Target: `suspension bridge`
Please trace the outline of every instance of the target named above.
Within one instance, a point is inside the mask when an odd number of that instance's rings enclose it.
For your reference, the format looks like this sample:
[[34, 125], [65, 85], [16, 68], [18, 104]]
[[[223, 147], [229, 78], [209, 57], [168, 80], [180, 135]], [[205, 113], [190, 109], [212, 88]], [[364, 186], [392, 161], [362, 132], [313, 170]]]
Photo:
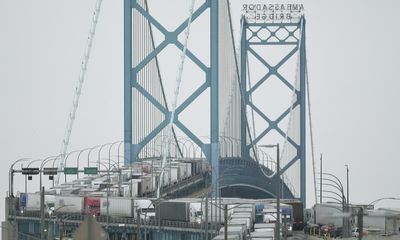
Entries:
[[[139, 161], [155, 148], [161, 155], [152, 157], [164, 158], [162, 165], [168, 164], [165, 157], [171, 153], [185, 159], [179, 138], [182, 137], [193, 145], [196, 153], [203, 155], [210, 165], [213, 193], [217, 195], [221, 192], [235, 192], [244, 198], [250, 191], [253, 197], [264, 198], [277, 196], [272, 184], [277, 180], [275, 161], [262, 148], [262, 144], [273, 144], [277, 142], [266, 142], [270, 134], [276, 132], [281, 138], [283, 147], [280, 153], [281, 169], [280, 177], [284, 183], [284, 194], [291, 198], [300, 198], [304, 203], [306, 199], [305, 167], [306, 159], [306, 94], [305, 19], [302, 15], [288, 22], [249, 22], [244, 16], [239, 26], [233, 23], [228, 1], [204, 1], [197, 9], [189, 8], [189, 17], [173, 30], [168, 30], [158, 21], [145, 1], [127, 1], [125, 7], [125, 54], [124, 117], [124, 153], [127, 165]], [[280, 113], [270, 117], [264, 109], [263, 92], [268, 83], [278, 81], [283, 84], [283, 91], [289, 91], [291, 99], [287, 100], [288, 106]], [[203, 60], [188, 45], [195, 24], [204, 14], [207, 18], [210, 33], [208, 41], [208, 59]], [[180, 60], [175, 83], [161, 75], [159, 55], [169, 46], [173, 46], [180, 51]], [[200, 99], [202, 105], [208, 105], [206, 112], [197, 112], [192, 121], [183, 122], [180, 117]], [[182, 81], [199, 84], [183, 99], [180, 95]], [[199, 74], [182, 77], [186, 61], [197, 67]], [[282, 75], [281, 70], [292, 57], [297, 64], [291, 64], [293, 76], [287, 77]], [[191, 130], [197, 121], [208, 122], [209, 128], [199, 134]], [[259, 79], [253, 79], [252, 72], [260, 63], [264, 68], [263, 76]], [[165, 86], [167, 81], [171, 85], [175, 86], [170, 104], [166, 97]], [[268, 55], [274, 55], [274, 48], [285, 53], [273, 63], [268, 63]], [[236, 42], [233, 26], [238, 26], [240, 38]], [[157, 43], [153, 34], [156, 30], [161, 36], [162, 41]], [[270, 98], [269, 107], [277, 100]], [[257, 122], [254, 115], [262, 120]], [[204, 77], [202, 81], [195, 80]], [[193, 157], [197, 154], [189, 153]]]
[[[306, 23], [301, 6], [296, 5], [282, 18], [256, 20], [257, 11], [245, 13], [238, 23], [233, 21], [230, 2], [226, 0], [191, 0], [184, 4], [186, 16], [174, 27], [167, 27], [157, 14], [162, 4], [145, 0], [124, 0], [124, 140], [68, 152], [69, 141], [75, 120], [100, 13], [102, 1], [97, 0], [88, 39], [60, 154], [49, 158], [31, 161], [25, 169], [10, 168], [10, 194], [13, 195], [13, 180], [16, 173], [28, 175], [40, 174], [40, 187], [45, 186], [55, 189], [74, 175], [78, 181], [82, 174], [107, 174], [110, 182], [110, 173], [121, 174], [130, 170], [129, 177], [133, 176], [133, 169], [141, 169], [142, 188], [136, 196], [164, 197], [170, 194], [177, 196], [188, 196], [206, 191], [212, 197], [232, 197], [257, 199], [274, 198], [279, 194], [283, 198], [300, 200], [306, 204], [306, 153], [307, 117], [309, 108], [306, 53]], [[173, 180], [171, 167], [187, 163], [177, 178]], [[149, 189], [143, 190], [143, 176], [152, 174]], [[53, 170], [50, 186], [41, 178]], [[135, 196], [132, 184], [127, 195]], [[276, 188], [278, 180], [282, 182], [281, 189]], [[25, 192], [29, 191], [26, 181]], [[93, 168], [96, 173], [88, 173]]]

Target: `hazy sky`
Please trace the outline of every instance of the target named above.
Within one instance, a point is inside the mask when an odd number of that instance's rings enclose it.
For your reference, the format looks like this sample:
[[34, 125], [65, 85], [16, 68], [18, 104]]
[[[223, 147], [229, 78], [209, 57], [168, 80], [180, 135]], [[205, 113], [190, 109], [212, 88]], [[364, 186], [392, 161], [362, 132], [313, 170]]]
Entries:
[[[397, 152], [400, 132], [400, 106], [397, 94], [400, 84], [398, 75], [400, 48], [400, 40], [398, 11], [400, 2], [395, 0], [374, 1], [370, 0], [346, 1], [342, 0], [328, 1], [304, 0], [307, 22], [307, 51], [316, 153], [324, 153], [324, 169], [335, 174], [345, 182], [345, 163], [350, 167], [351, 202], [368, 203], [378, 198], [387, 196], [400, 197], [400, 189], [396, 185], [399, 164]], [[0, 0], [0, 108], [2, 112], [0, 120], [0, 158], [2, 162], [0, 191], [4, 197], [8, 187], [8, 169], [11, 163], [21, 157], [41, 158], [59, 153], [63, 135], [89, 27], [94, 0], [71, 0], [67, 1], [41, 0]], [[123, 139], [123, 0], [104, 0], [96, 37], [69, 149], [78, 149]], [[240, 5], [246, 1], [232, 0], [235, 30], [239, 28]], [[170, 8], [162, 8], [166, 19], [173, 22], [167, 13], [173, 13], [184, 0], [172, 1]], [[313, 204], [311, 164], [308, 164], [308, 201]], [[400, 206], [400, 202], [387, 201], [381, 204], [387, 206]], [[23, 190], [22, 177], [17, 177], [17, 189]], [[4, 211], [2, 206], [0, 218], [4, 218]], [[295, 0], [284, 3], [301, 3]], [[185, 17], [187, 8], [182, 9]]]

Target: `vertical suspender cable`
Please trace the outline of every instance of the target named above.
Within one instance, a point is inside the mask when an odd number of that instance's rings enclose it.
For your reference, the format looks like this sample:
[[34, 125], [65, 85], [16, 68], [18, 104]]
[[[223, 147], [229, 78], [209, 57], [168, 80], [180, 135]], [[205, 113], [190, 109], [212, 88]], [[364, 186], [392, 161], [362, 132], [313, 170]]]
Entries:
[[[88, 36], [87, 41], [86, 47], [81, 65], [80, 71], [77, 83], [74, 94], [72, 108], [68, 117], [66, 129], [65, 131], [61, 149], [61, 154], [60, 161], [58, 166], [58, 170], [62, 170], [63, 171], [66, 154], [68, 147], [77, 110], [82, 89], [86, 74], [87, 66], [89, 60], [94, 38], [98, 20], [101, 8], [102, 0], [97, 0], [95, 6], [94, 12], [93, 13], [91, 25]], [[60, 172], [58, 171], [55, 181], [55, 185], [58, 185], [60, 176]]]
[[[247, 72], [248, 77], [248, 81], [249, 89], [251, 89], [252, 88], [250, 72], [249, 67], [249, 62], [248, 58], [246, 58]], [[254, 113], [254, 109], [252, 108], [251, 108], [252, 125], [253, 131], [253, 135], [255, 138], [256, 134], [255, 123]], [[251, 93], [249, 96], [250, 103], [251, 102], [253, 102], [252, 95]]]
[[[159, 65], [158, 58], [157, 56], [154, 57], [155, 61], [156, 69], [159, 82], [160, 85], [161, 95], [160, 97], [162, 97], [164, 105], [164, 106], [168, 112], [169, 110], [168, 105], [165, 93]], [[176, 133], [174, 128], [172, 126], [172, 135], [173, 133], [175, 143], [177, 147], [177, 149], [181, 157], [183, 157], [183, 154], [177, 139]], [[151, 40], [151, 47], [153, 51], [155, 49], [154, 36], [152, 29], [152, 26], [149, 20], [148, 21], [148, 22]], [[145, 0], [145, 10], [148, 11], [149, 11], [147, 0]], [[161, 122], [161, 117], [160, 120]]]
[[[239, 88], [240, 98], [240, 105], [244, 110], [245, 111], [246, 131], [249, 136], [250, 140], [251, 143], [252, 141], [252, 137], [249, 126], [246, 110], [245, 98], [245, 94], [247, 94], [241, 90], [243, 89], [240, 87]], [[233, 50], [235, 53], [235, 59], [236, 73], [238, 77], [237, 79], [238, 81], [238, 85], [240, 86], [241, 84], [241, 82], [237, 56], [235, 49], [235, 46], [233, 46]], [[234, 41], [233, 31], [231, 15], [229, 4], [228, 5], [229, 18], [231, 37], [233, 43]], [[257, 163], [258, 161], [258, 157], [257, 159], [256, 151], [253, 145], [251, 146], [253, 153], [254, 157], [256, 160]], [[241, 37], [243, 30], [244, 32], [243, 25], [245, 23], [242, 23], [240, 31], [240, 35]], [[240, 64], [244, 64], [246, 63], [242, 63]], [[228, 1], [230, 0], [226, 0]]]
[[[189, 12], [190, 12], [187, 25], [185, 32], [184, 46], [181, 55], [181, 59], [180, 64], [178, 70], [178, 74], [176, 80], [176, 84], [174, 92], [174, 97], [172, 105], [171, 114], [169, 123], [167, 127], [167, 135], [165, 140], [164, 143], [169, 144], [171, 136], [173, 123], [174, 121], [175, 116], [175, 112], [177, 105], [178, 98], [182, 76], [184, 64], [186, 56], [186, 53], [188, 41], [194, 8], [195, 0], [192, 0], [191, 3]], [[164, 173], [165, 169], [165, 165], [167, 154], [166, 147], [164, 147], [163, 156], [161, 164], [161, 170], [160, 177], [158, 182], [157, 191], [157, 198], [161, 197], [160, 196], [160, 189], [162, 185], [163, 181]]]

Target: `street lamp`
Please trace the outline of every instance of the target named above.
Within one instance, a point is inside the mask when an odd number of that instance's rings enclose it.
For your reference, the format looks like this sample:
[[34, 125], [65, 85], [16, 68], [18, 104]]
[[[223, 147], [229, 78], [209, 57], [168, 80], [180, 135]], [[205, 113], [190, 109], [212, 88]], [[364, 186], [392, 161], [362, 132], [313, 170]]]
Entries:
[[276, 146], [277, 160], [276, 168], [277, 184], [277, 192], [276, 196], [277, 206], [277, 213], [276, 232], [276, 239], [279, 240], [280, 240], [280, 220], [281, 222], [280, 215], [280, 202], [281, 188], [280, 169], [280, 163], [279, 154], [280, 152], [279, 147], [279, 143], [275, 144], [277, 145], [261, 145], [258, 147], [271, 148], [275, 148]]
[[380, 198], [373, 201], [367, 205], [367, 208], [371, 206], [376, 204], [377, 203], [383, 200], [400, 200], [400, 198], [394, 197], [383, 197], [385, 198]]
[[345, 164], [347, 176], [347, 205], [349, 205], [349, 169], [347, 164]]
[[[349, 202], [346, 198], [344, 194], [344, 190], [343, 185], [339, 178], [333, 174], [325, 172], [320, 175], [328, 176], [334, 179], [326, 178], [321, 178], [320, 186], [321, 185], [331, 186], [333, 187], [340, 191], [341, 195], [336, 193], [332, 191], [328, 191], [326, 190], [321, 192], [320, 194], [322, 197], [322, 192], [325, 192], [332, 193], [341, 198], [341, 200], [331, 196], [323, 196], [323, 198], [333, 199], [337, 201], [342, 203], [343, 214], [345, 212], [349, 212], [350, 206], [349, 207]], [[344, 216], [343, 219], [343, 229], [344, 237], [350, 237], [350, 225], [349, 221], [348, 216]], [[325, 184], [321, 181], [323, 180], [328, 181], [335, 184]], [[347, 189], [348, 191], [348, 186]]]
[[15, 164], [19, 162], [27, 161], [30, 159], [28, 158], [22, 158], [17, 160], [10, 166], [9, 173], [9, 196], [12, 196], [13, 197], [14, 174], [14, 170], [13, 168]]

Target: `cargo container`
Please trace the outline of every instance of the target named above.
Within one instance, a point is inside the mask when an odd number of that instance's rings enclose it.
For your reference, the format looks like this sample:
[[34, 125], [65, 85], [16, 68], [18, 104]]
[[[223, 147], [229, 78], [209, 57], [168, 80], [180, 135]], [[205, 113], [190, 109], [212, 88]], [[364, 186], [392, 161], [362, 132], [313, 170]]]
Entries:
[[243, 205], [238, 205], [238, 206], [233, 208], [233, 213], [251, 213], [251, 218], [254, 223], [255, 219], [255, 204], [241, 204]]
[[285, 203], [292, 206], [292, 222], [293, 220], [292, 226], [293, 230], [302, 230], [304, 227], [304, 208], [303, 203], [299, 200], [293, 200], [289, 201], [289, 200]]
[[128, 195], [124, 195], [124, 197], [131, 197], [130, 192], [132, 188], [132, 197], [138, 196], [139, 192], [139, 183], [142, 181], [139, 179], [132, 179], [127, 182], [124, 182], [123, 185], [128, 185], [129, 187], [129, 191]]
[[55, 187], [51, 187], [50, 190], [55, 191], [55, 195], [59, 195], [61, 194], [61, 190], [64, 189], [68, 188], [68, 186], [57, 186]]
[[274, 223], [256, 223], [258, 224], [254, 224], [254, 229], [269, 228], [275, 228], [276, 224]]
[[[241, 240], [244, 239], [246, 239], [247, 233], [247, 231], [244, 225], [238, 226], [239, 225], [231, 226], [228, 223], [227, 229], [228, 235], [235, 235], [237, 234]], [[225, 228], [221, 228], [220, 231], [220, 235], [224, 235], [225, 231]]]
[[[208, 206], [208, 221], [216, 221], [220, 223], [223, 223], [224, 221], [224, 211], [220, 208], [216, 206], [215, 207], [215, 202], [213, 203], [209, 203]], [[206, 215], [205, 213], [206, 211], [206, 204], [204, 201], [201, 206], [202, 208], [202, 222], [205, 222], [206, 218], [205, 219]], [[230, 213], [227, 214], [230, 215]]]
[[185, 202], [189, 204], [189, 221], [192, 222], [201, 223], [202, 219], [202, 210], [201, 205], [202, 207], [201, 199], [193, 198], [181, 198], [177, 199], [174, 199], [170, 201], [179, 202]]
[[88, 196], [95, 197], [101, 197], [105, 196], [103, 197], [107, 196], [107, 193], [106, 192], [96, 191], [94, 192], [90, 192], [86, 195]]
[[79, 196], [86, 196], [90, 193], [96, 192], [97, 190], [98, 189], [88, 188], [83, 188], [85, 189], [80, 189], [79, 194]]
[[166, 202], [161, 202], [157, 205], [156, 206], [155, 211], [156, 215], [156, 219], [174, 221], [186, 222], [190, 222], [190, 204], [189, 202], [169, 201], [164, 201]]
[[248, 234], [252, 231], [246, 227], [248, 226], [246, 225], [247, 221], [246, 222], [236, 223], [238, 222], [233, 222], [229, 221], [228, 224], [229, 227], [244, 227], [244, 230], [246, 234]]
[[91, 182], [92, 187], [91, 185], [91, 187], [96, 189], [100, 189], [100, 184], [106, 183], [108, 182], [107, 178], [103, 177], [95, 179]]
[[84, 197], [84, 203], [83, 210], [83, 214], [87, 214], [86, 215], [90, 214], [98, 216], [100, 215], [100, 198], [98, 197]]
[[[126, 184], [124, 184], [120, 186], [119, 196], [128, 197], [130, 196], [130, 186]], [[113, 185], [117, 187], [119, 186], [117, 185]]]
[[165, 169], [165, 176], [166, 174], [168, 178], [167, 181], [169, 184], [173, 184], [177, 183], [178, 179], [178, 175], [179, 167], [175, 166], [170, 166]]
[[[28, 211], [39, 211], [40, 209], [40, 193], [21, 193], [20, 195], [19, 202], [19, 206]], [[45, 195], [45, 207], [50, 208], [50, 207], [54, 207], [54, 203], [55, 199], [54, 195]]]
[[252, 217], [252, 213], [250, 212], [235, 212], [231, 214], [230, 217], [233, 218], [249, 218], [251, 222], [254, 222]]
[[105, 193], [106, 195], [104, 196], [107, 196], [108, 193], [109, 196], [118, 197], [119, 192], [119, 188], [117, 187], [109, 187], [111, 188], [106, 188], [101, 190], [101, 192]]
[[231, 218], [233, 219], [229, 220], [229, 224], [238, 224], [245, 225], [247, 230], [250, 231], [251, 231], [252, 227], [252, 223], [250, 219], [251, 218]]
[[75, 187], [71, 187], [69, 188], [65, 188], [60, 190], [60, 195], [75, 195], [79, 194], [80, 188]]
[[77, 183], [72, 185], [74, 186], [72, 187], [82, 189], [87, 188], [91, 188], [91, 184], [87, 184]]
[[82, 178], [84, 179], [76, 179], [71, 182], [74, 184], [91, 184], [92, 180], [90, 179], [86, 179]]
[[260, 240], [273, 240], [275, 236], [275, 234], [274, 229], [269, 229], [271, 230], [260, 232], [252, 232], [250, 235], [250, 239], [253, 240], [253, 239]]
[[[281, 204], [285, 204], [293, 206], [292, 207], [292, 224], [293, 230], [302, 230], [304, 227], [304, 208], [303, 204], [300, 200], [296, 199], [281, 199]], [[276, 207], [276, 200], [274, 199], [265, 199], [260, 201], [260, 202], [264, 202], [266, 204], [272, 204]]]
[[140, 218], [143, 219], [149, 219], [153, 217], [155, 217], [155, 208], [151, 200], [152, 199], [148, 199], [142, 198], [140, 199], [134, 199], [134, 205], [135, 209], [139, 209], [141, 213]]
[[137, 198], [135, 199], [134, 200], [134, 206], [139, 209], [154, 209], [154, 206], [151, 200], [150, 199], [142, 198]]
[[152, 177], [149, 175], [145, 175], [141, 177], [141, 180], [139, 184], [141, 185], [140, 187], [141, 191], [140, 194], [142, 195], [146, 193], [152, 192], [153, 191], [152, 184]]
[[191, 173], [191, 169], [190, 164], [182, 162], [175, 162], [171, 165], [174, 166], [178, 168], [178, 180], [182, 180], [187, 178], [190, 177]]
[[134, 200], [131, 198], [109, 197], [108, 200], [108, 205], [107, 202], [107, 198], [103, 196], [100, 200], [101, 204], [100, 205], [100, 215], [105, 216], [107, 215], [107, 204], [109, 207], [109, 214], [110, 216], [123, 217], [135, 217], [136, 215], [136, 210], [134, 207]]
[[30, 211], [39, 211], [40, 209], [40, 194], [31, 193], [27, 193], [26, 195], [25, 193], [25, 210]]
[[55, 195], [53, 194], [46, 194], [45, 197], [45, 205], [47, 208], [54, 207], [55, 205]]
[[63, 196], [55, 195], [55, 207], [54, 207], [57, 212], [72, 213], [81, 213], [83, 209], [84, 199], [83, 197], [75, 196]]
[[186, 174], [185, 178], [188, 178], [195, 175], [194, 174], [192, 171], [191, 164], [189, 163], [185, 163], [185, 170]]
[[[237, 234], [232, 234], [228, 232], [227, 239], [228, 240], [241, 240], [239, 235]], [[225, 238], [224, 234], [221, 234], [216, 236], [212, 239], [215, 240], [225, 240]]]

